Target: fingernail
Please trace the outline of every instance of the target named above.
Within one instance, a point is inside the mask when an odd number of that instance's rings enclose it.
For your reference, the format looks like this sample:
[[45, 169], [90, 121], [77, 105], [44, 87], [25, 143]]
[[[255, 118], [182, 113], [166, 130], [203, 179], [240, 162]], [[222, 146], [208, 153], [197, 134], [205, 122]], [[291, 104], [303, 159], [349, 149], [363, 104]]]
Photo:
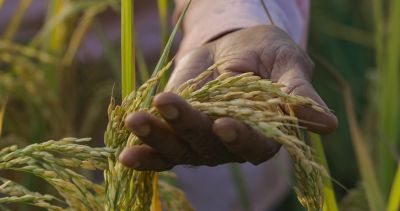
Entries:
[[220, 128], [215, 131], [217, 134], [222, 140], [223, 141], [229, 143], [233, 142], [237, 137], [237, 134], [235, 130], [230, 128]]
[[134, 126], [136, 127], [132, 128], [133, 133], [138, 136], [144, 137], [148, 135], [149, 135], [150, 131], [151, 130], [149, 125], [147, 124], [141, 124], [143, 125]]
[[179, 114], [179, 112], [176, 107], [170, 105], [166, 105], [164, 106], [159, 106], [158, 109], [163, 117], [168, 120], [174, 120], [178, 118]]
[[131, 154], [132, 152], [128, 150], [123, 150], [119, 156], [119, 161], [125, 166], [131, 168], [138, 168], [140, 166], [140, 162], [133, 160]]

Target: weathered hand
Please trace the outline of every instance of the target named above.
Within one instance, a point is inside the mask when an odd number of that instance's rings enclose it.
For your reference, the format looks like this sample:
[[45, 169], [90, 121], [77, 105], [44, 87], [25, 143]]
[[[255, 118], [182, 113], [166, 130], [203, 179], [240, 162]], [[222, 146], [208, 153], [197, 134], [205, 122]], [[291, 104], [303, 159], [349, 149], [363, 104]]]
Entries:
[[[127, 149], [121, 154], [120, 159], [124, 165], [140, 170], [153, 170], [160, 171], [169, 169], [176, 165], [184, 164], [193, 165], [207, 165], [212, 166], [229, 162], [250, 162], [254, 164], [258, 164], [271, 158], [279, 150], [280, 145], [247, 126], [231, 118], [222, 118], [213, 122], [200, 112], [194, 109], [180, 97], [171, 93], [162, 93], [155, 97], [154, 105], [165, 120], [165, 122], [145, 112], [138, 112], [130, 114], [126, 120], [126, 126], [142, 140], [144, 144]], [[214, 63], [220, 61], [224, 61], [210, 80], [225, 72], [240, 73], [251, 71], [262, 77], [286, 85], [284, 92], [309, 97], [326, 108], [325, 104], [310, 84], [313, 64], [305, 52], [291, 40], [287, 34], [275, 26], [258, 26], [233, 32], [192, 51], [180, 59], [167, 86], [168, 89], [173, 89], [190, 79], [195, 77]], [[311, 122], [319, 123], [321, 125], [311, 124], [304, 124], [309, 130], [319, 133], [330, 133], [337, 127], [337, 121], [334, 115], [330, 113], [321, 113], [308, 108], [298, 107], [293, 109], [298, 118]]]

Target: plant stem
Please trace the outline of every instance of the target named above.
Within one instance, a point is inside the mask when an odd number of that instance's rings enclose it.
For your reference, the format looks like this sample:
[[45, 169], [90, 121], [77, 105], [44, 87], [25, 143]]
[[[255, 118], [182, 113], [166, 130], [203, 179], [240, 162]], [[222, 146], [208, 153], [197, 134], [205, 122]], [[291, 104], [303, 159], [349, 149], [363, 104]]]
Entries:
[[237, 191], [241, 205], [243, 209], [244, 210], [248, 210], [246, 211], [252, 210], [251, 207], [250, 198], [248, 193], [243, 175], [241, 170], [239, 164], [235, 163], [233, 163], [229, 165], [229, 169]]
[[[193, 0], [189, 0], [185, 7], [176, 24], [166, 44], [162, 54], [159, 59], [155, 68], [151, 76], [155, 76], [162, 68], [166, 66], [168, 59], [172, 46], [174, 39], [181, 25], [190, 5], [192, 1]], [[157, 90], [163, 90], [163, 87], [160, 88], [159, 86], [151, 89], [150, 93], [152, 93], [144, 100], [143, 104], [146, 108], [147, 107], [149, 106], [151, 102], [151, 98], [154, 94], [155, 93], [157, 88], [159, 89]]]
[[121, 0], [121, 44], [122, 66], [122, 97], [125, 97], [131, 92], [135, 89], [135, 50], [133, 42], [134, 38], [134, 29], [133, 31], [134, 25], [133, 19], [134, 11], [134, 4], [133, 0]]
[[377, 178], [375, 169], [363, 134], [358, 124], [355, 112], [353, 98], [350, 87], [344, 78], [325, 60], [319, 57], [315, 57], [316, 60], [324, 66], [326, 70], [330, 73], [337, 82], [340, 87], [342, 92], [347, 116], [347, 120], [349, 125], [353, 144], [361, 177], [363, 186], [365, 188], [368, 204], [371, 211], [378, 211], [385, 210], [384, 200]]
[[[14, 11], [14, 16], [9, 20], [11, 20], [6, 29], [3, 35], [3, 39], [6, 40], [12, 40], [20, 25], [23, 17], [26, 13], [27, 9], [28, 9], [32, 2], [32, 0], [21, 0], [15, 12]], [[2, 3], [3, 2], [0, 2], [0, 7]]]
[[[327, 177], [323, 177], [324, 191], [324, 206], [323, 210], [326, 211], [338, 211], [338, 208], [336, 198], [331, 180]], [[328, 174], [330, 174], [329, 171], [329, 167], [326, 158], [321, 139], [319, 135], [311, 132], [308, 132], [309, 136], [315, 151], [316, 160], [324, 167]]]
[[395, 211], [400, 209], [400, 161], [397, 168], [397, 172], [394, 180], [393, 181], [392, 187], [391, 190], [389, 197], [389, 199], [387, 211]]
[[380, 139], [378, 143], [379, 150], [378, 162], [379, 182], [386, 200], [390, 191], [390, 187], [396, 168], [396, 163], [394, 153], [390, 150], [400, 148], [400, 134], [398, 128], [400, 121], [400, 99], [394, 96], [398, 95], [400, 88], [399, 82], [400, 78], [399, 70], [400, 66], [400, 29], [398, 26], [398, 21], [400, 18], [400, 1], [391, 1], [389, 19], [387, 22], [387, 32], [385, 37], [379, 34], [386, 32], [381, 32], [383, 26], [385, 22], [375, 24], [381, 24], [375, 27], [379, 29], [376, 36], [383, 40], [377, 40], [377, 50], [378, 76], [379, 80], [378, 85], [378, 100], [379, 104], [378, 117], [379, 137]]
[[168, 22], [169, 24], [168, 17], [168, 0], [157, 0], [158, 6], [158, 10], [161, 28], [161, 49], [163, 49], [166, 45], [168, 41]]

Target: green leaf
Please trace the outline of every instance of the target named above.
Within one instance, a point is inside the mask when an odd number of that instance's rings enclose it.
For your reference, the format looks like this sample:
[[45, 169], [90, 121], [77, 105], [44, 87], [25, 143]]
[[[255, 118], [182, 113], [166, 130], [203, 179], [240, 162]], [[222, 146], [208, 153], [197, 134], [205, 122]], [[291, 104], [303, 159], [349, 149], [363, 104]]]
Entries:
[[[182, 23], [183, 19], [184, 18], [189, 7], [192, 1], [193, 0], [189, 0], [178, 20], [171, 34], [160, 58], [152, 74], [152, 78], [154, 76], [166, 65], [172, 46], [174, 40], [178, 30]], [[148, 96], [144, 102], [144, 106], [149, 106], [151, 102], [151, 97], [153, 96], [155, 92], [157, 87], [153, 87], [150, 93], [153, 93], [149, 95]]]
[[[384, 31], [384, 35], [380, 35], [379, 43], [377, 43], [377, 52], [378, 76], [379, 80], [378, 85], [378, 98], [379, 102], [378, 119], [379, 137], [380, 139], [378, 143], [378, 172], [380, 185], [384, 195], [385, 199], [387, 199], [390, 190], [390, 186], [396, 170], [396, 160], [394, 154], [393, 149], [399, 149], [400, 145], [400, 134], [398, 127], [400, 124], [400, 99], [397, 97], [400, 86], [399, 82], [400, 78], [400, 30], [398, 21], [400, 20], [400, 1], [391, 1], [389, 9], [390, 14], [387, 23], [387, 31]], [[386, 24], [386, 20], [381, 20], [382, 22], [375, 28], [379, 28]]]
[[138, 70], [140, 78], [140, 83], [143, 83], [148, 80], [150, 76], [149, 75], [149, 69], [145, 59], [143, 53], [138, 45], [137, 44], [136, 51], [136, 61], [138, 68]]
[[[332, 183], [330, 179], [326, 177], [323, 177], [324, 193], [324, 206], [323, 210], [326, 211], [338, 211], [338, 207]], [[326, 158], [325, 154], [321, 140], [321, 137], [317, 134], [310, 132], [309, 131], [310, 140], [312, 141], [312, 145], [315, 151], [315, 156], [318, 163], [322, 165], [328, 173], [329, 175], [329, 167]]]
[[362, 181], [362, 184], [366, 194], [368, 205], [371, 211], [380, 211], [385, 209], [383, 196], [378, 182], [376, 171], [372, 158], [373, 157], [369, 154], [369, 150], [364, 134], [361, 130], [356, 117], [354, 104], [351, 89], [349, 85], [345, 79], [339, 74], [337, 70], [333, 67], [324, 59], [320, 57], [315, 56], [315, 59], [325, 67], [325, 68], [337, 82], [341, 89], [343, 97], [345, 109], [350, 130], [352, 140]]
[[158, 6], [158, 10], [161, 28], [161, 45], [162, 49], [164, 48], [168, 41], [168, 22], [169, 24], [168, 17], [168, 0], [157, 0]]
[[[169, 35], [168, 26], [168, 22], [169, 24], [168, 17], [168, 0], [157, 0], [158, 6], [158, 10], [160, 22], [161, 30], [161, 49], [164, 49], [168, 41], [168, 33]], [[165, 85], [166, 85], [170, 74], [166, 73], [161, 79], [160, 86], [159, 84], [158, 89], [164, 89]]]

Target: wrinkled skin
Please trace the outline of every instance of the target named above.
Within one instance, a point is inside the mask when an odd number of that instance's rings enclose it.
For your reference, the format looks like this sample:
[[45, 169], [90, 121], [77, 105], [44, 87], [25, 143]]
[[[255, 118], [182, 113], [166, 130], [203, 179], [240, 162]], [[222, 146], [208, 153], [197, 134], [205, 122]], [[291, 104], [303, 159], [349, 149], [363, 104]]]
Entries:
[[[126, 126], [143, 141], [143, 145], [137, 146], [124, 150], [120, 157], [120, 161], [126, 166], [140, 170], [150, 170], [161, 171], [169, 169], [181, 164], [198, 166], [203, 165], [211, 166], [231, 162], [250, 162], [254, 164], [259, 164], [269, 159], [279, 151], [280, 145], [247, 126], [231, 118], [220, 118], [213, 122], [203, 114], [193, 108], [181, 98], [175, 94], [166, 92], [156, 96], [153, 102], [165, 121], [159, 119], [146, 112], [138, 112], [130, 114], [126, 119]], [[167, 89], [173, 89], [190, 79], [195, 77], [217, 61], [225, 61], [209, 81], [222, 73], [229, 72], [236, 74], [250, 71], [264, 78], [287, 85], [282, 90], [288, 93], [309, 97], [325, 107], [327, 107], [309, 82], [312, 74], [313, 64], [307, 55], [285, 32], [274, 26], [257, 26], [232, 32], [189, 52], [180, 59], [167, 85]], [[329, 133], [337, 128], [337, 118], [332, 113], [321, 113], [308, 108], [297, 107], [293, 109], [297, 117], [304, 120], [321, 124], [302, 124], [315, 133]]]

